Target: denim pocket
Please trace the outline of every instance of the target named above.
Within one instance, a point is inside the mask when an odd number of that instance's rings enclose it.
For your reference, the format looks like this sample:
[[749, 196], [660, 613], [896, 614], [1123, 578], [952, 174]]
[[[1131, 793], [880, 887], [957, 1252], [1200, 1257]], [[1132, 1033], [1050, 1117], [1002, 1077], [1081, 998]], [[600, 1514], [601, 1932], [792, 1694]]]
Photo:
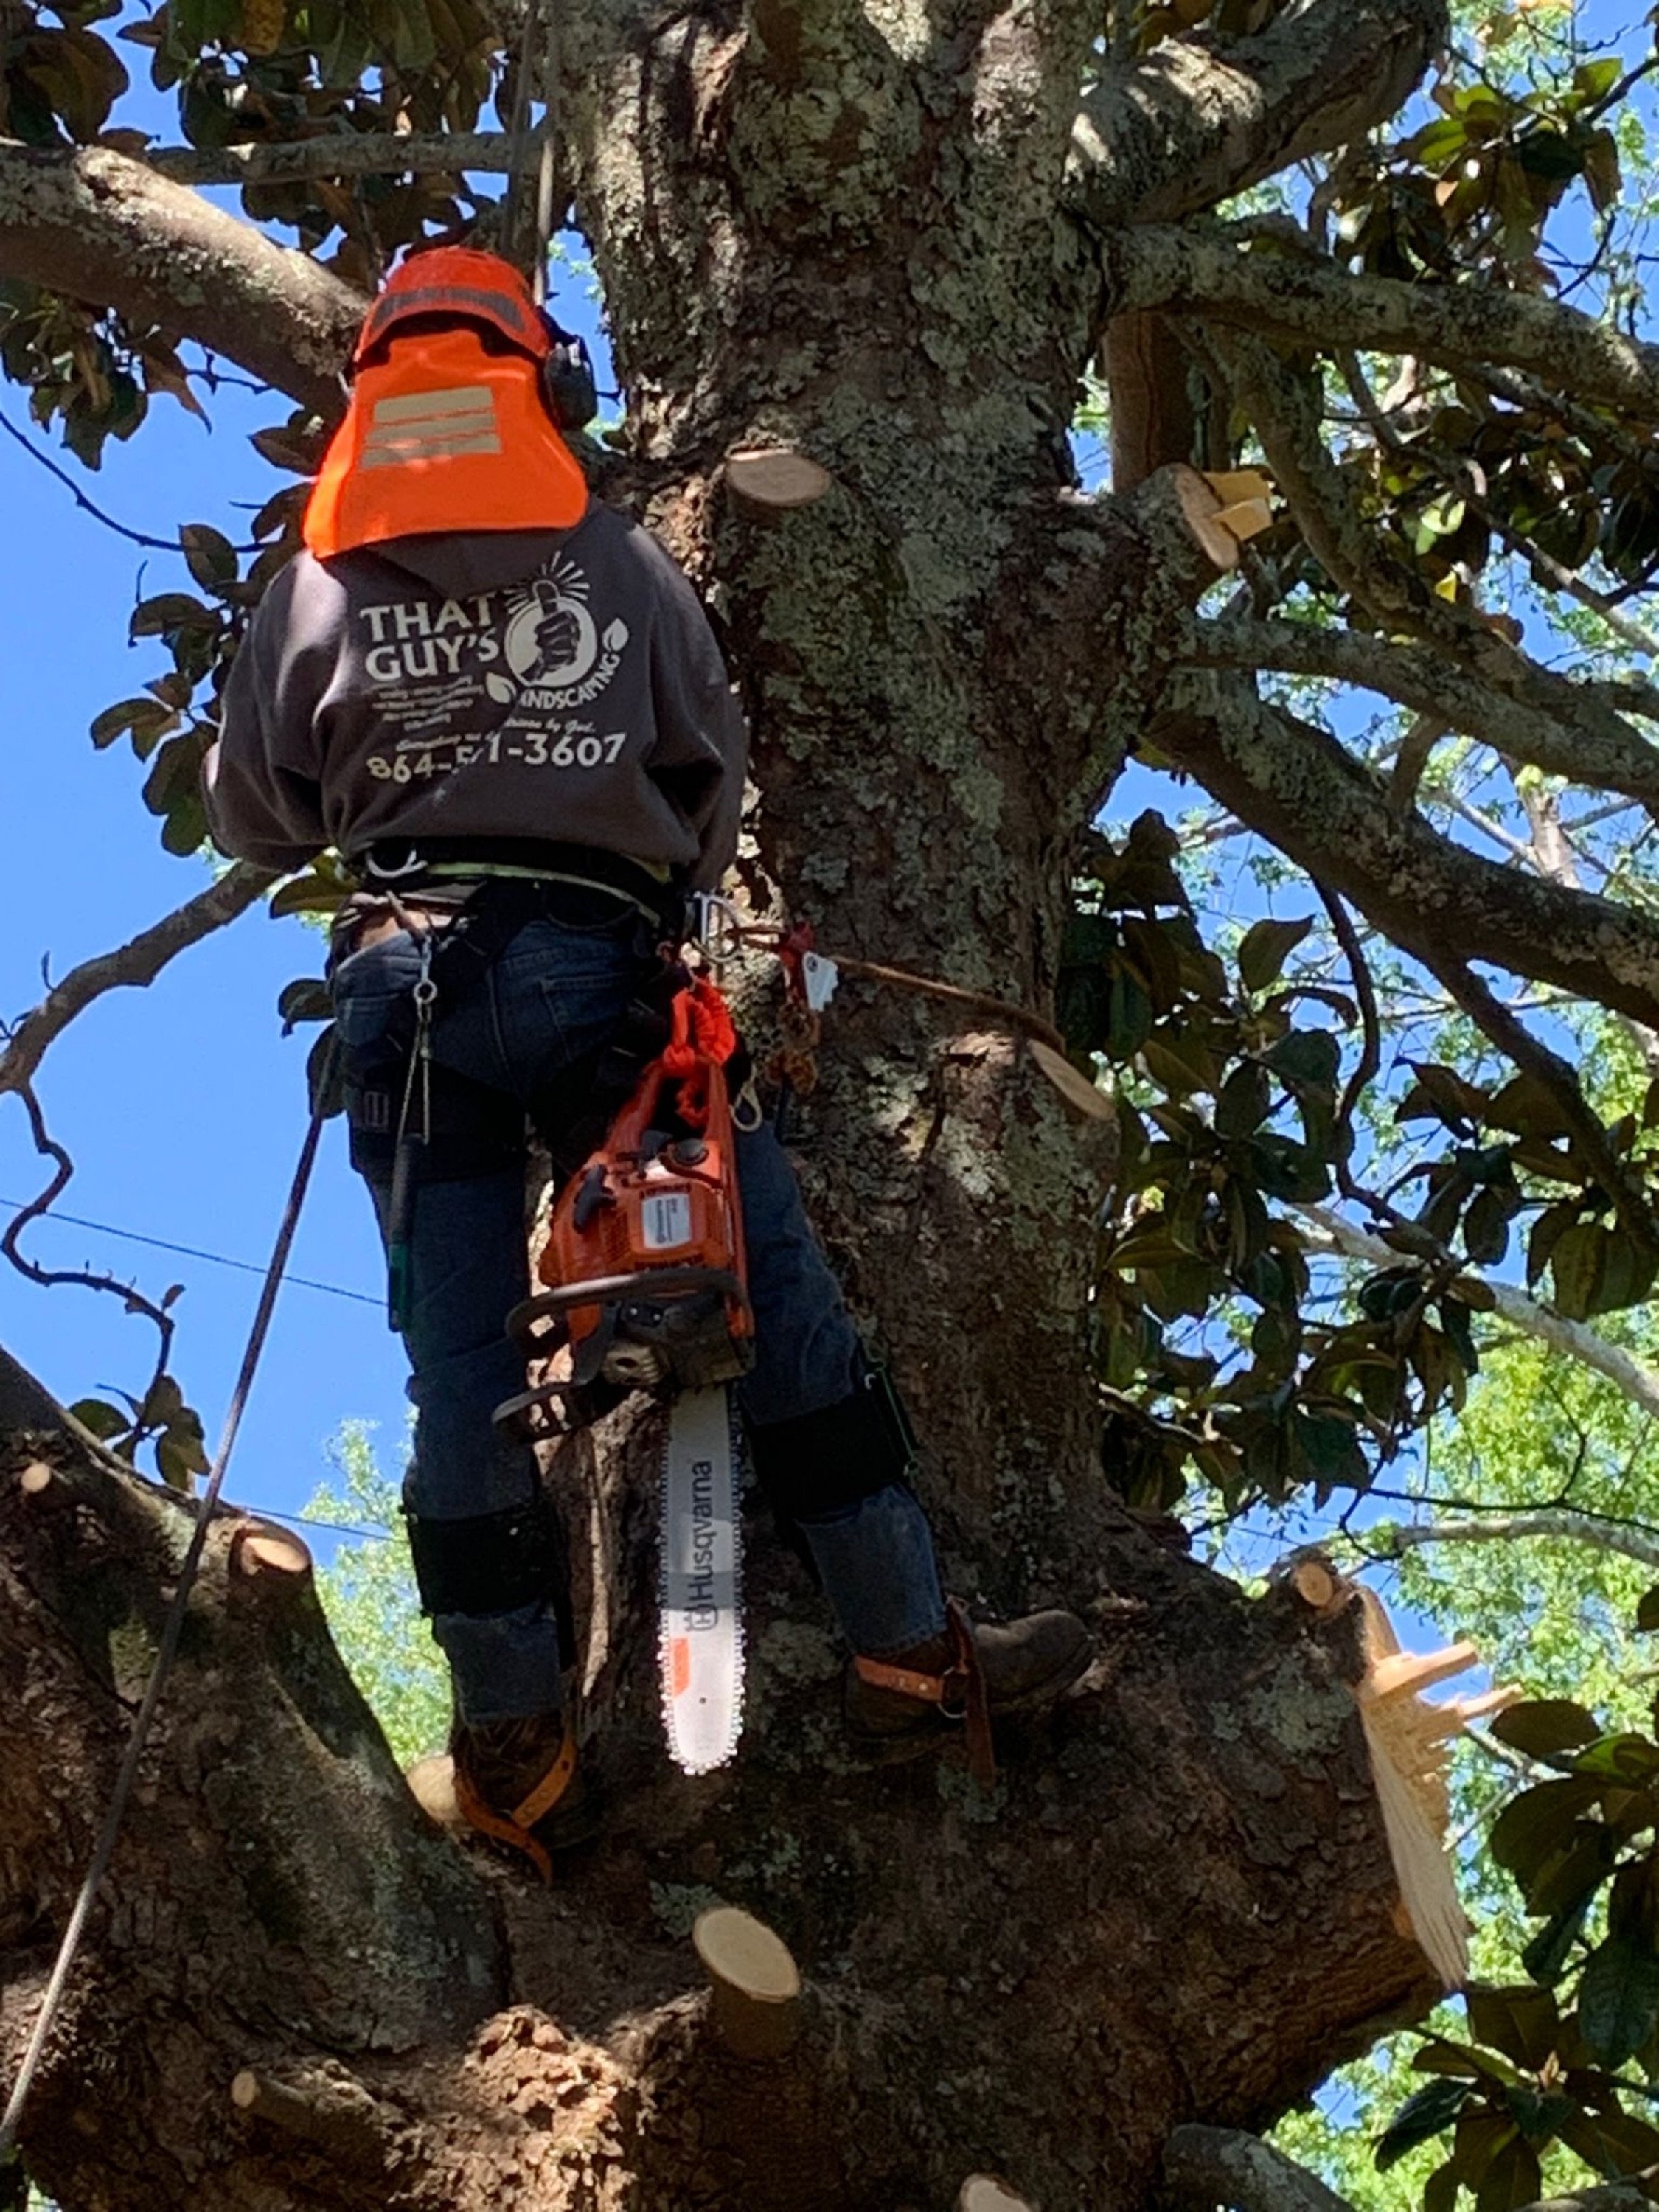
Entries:
[[420, 973], [420, 957], [411, 939], [402, 933], [347, 956], [334, 969], [328, 981], [342, 1042], [349, 1048], [369, 1044], [384, 1031], [395, 1007], [411, 992]]

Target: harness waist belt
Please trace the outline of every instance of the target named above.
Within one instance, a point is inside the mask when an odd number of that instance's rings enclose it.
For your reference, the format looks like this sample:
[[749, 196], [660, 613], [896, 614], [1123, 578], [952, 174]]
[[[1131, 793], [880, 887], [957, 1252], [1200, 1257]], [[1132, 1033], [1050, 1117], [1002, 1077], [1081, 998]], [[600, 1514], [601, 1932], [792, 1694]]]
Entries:
[[365, 884], [410, 890], [425, 879], [501, 875], [574, 883], [613, 892], [639, 906], [663, 923], [678, 923], [684, 894], [676, 873], [603, 848], [534, 839], [434, 839], [379, 842], [352, 858], [348, 865]]

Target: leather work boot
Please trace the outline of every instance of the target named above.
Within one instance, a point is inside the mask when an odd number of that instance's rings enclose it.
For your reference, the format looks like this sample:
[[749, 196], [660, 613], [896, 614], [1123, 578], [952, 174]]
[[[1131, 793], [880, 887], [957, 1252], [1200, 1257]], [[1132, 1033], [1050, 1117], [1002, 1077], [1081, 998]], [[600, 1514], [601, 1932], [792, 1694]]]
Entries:
[[515, 1850], [530, 1859], [545, 1880], [551, 1880], [551, 1856], [590, 1841], [599, 1824], [599, 1801], [579, 1767], [574, 1729], [561, 1712], [468, 1725], [458, 1719], [452, 1727], [450, 1749], [456, 1816], [464, 1826]]
[[893, 1763], [923, 1754], [958, 1724], [967, 1732], [970, 1758], [982, 1782], [994, 1775], [989, 1754], [988, 1722], [1005, 1715], [1039, 1711], [1053, 1705], [1085, 1673], [1094, 1654], [1084, 1622], [1066, 1610], [1048, 1608], [1006, 1625], [970, 1625], [958, 1601], [951, 1600], [945, 1633], [907, 1650], [884, 1655], [881, 1660], [856, 1656], [848, 1667], [845, 1688], [845, 1718], [853, 1741], [879, 1764]]

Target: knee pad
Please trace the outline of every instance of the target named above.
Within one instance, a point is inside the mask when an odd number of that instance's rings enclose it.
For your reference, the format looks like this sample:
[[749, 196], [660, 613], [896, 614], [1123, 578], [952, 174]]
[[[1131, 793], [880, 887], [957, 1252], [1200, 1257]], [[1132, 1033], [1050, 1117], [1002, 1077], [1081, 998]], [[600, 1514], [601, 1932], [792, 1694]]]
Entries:
[[569, 1592], [568, 1561], [561, 1518], [552, 1501], [539, 1492], [532, 1499], [494, 1513], [453, 1521], [404, 1515], [422, 1613], [428, 1618], [437, 1614], [489, 1615], [548, 1602], [554, 1607], [564, 1664], [573, 1663], [575, 1654]]
[[827, 1408], [751, 1429], [750, 1445], [757, 1477], [769, 1504], [785, 1524], [827, 1517], [894, 1484], [909, 1489], [916, 1456], [915, 1440], [902, 1404], [884, 1369], [866, 1366], [853, 1392]]

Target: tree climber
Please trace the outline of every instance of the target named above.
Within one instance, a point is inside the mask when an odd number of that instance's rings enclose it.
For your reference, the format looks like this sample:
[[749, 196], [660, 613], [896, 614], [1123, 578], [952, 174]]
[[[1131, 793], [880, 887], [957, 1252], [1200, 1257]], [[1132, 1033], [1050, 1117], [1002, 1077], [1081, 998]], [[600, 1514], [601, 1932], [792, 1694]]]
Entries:
[[[309, 498], [302, 550], [265, 593], [229, 677], [205, 786], [214, 836], [225, 852], [285, 871], [334, 846], [362, 887], [337, 927], [331, 963], [354, 1164], [367, 1179], [397, 1275], [392, 1166], [399, 1096], [410, 1088], [416, 988], [434, 963], [429, 1112], [399, 1307], [418, 1421], [404, 1498], [420, 1595], [453, 1672], [457, 1790], [559, 1850], [592, 1832], [594, 1803], [577, 1770], [565, 1674], [574, 1659], [563, 1540], [530, 1443], [498, 1434], [492, 1412], [524, 1386], [523, 1360], [502, 1326], [528, 1288], [524, 1192], [529, 1127], [568, 1174], [586, 1152], [609, 1053], [626, 1060], [689, 890], [714, 888], [735, 854], [746, 738], [719, 650], [691, 586], [643, 528], [591, 497], [564, 435], [592, 417], [594, 394], [582, 349], [537, 310], [523, 278], [493, 254], [445, 246], [405, 259], [362, 325], [349, 404]], [[959, 1716], [973, 1676], [994, 1713], [1048, 1705], [1083, 1672], [1090, 1649], [1082, 1623], [1060, 1610], [972, 1632], [945, 1607], [902, 1427], [862, 1352], [780, 1146], [765, 1126], [740, 1138], [738, 1158], [758, 1351], [738, 1393], [763, 1490], [803, 1543], [854, 1653], [845, 1706], [854, 1740], [882, 1759], [923, 1751]], [[471, 948], [464, 984], [444, 964], [446, 946]]]

